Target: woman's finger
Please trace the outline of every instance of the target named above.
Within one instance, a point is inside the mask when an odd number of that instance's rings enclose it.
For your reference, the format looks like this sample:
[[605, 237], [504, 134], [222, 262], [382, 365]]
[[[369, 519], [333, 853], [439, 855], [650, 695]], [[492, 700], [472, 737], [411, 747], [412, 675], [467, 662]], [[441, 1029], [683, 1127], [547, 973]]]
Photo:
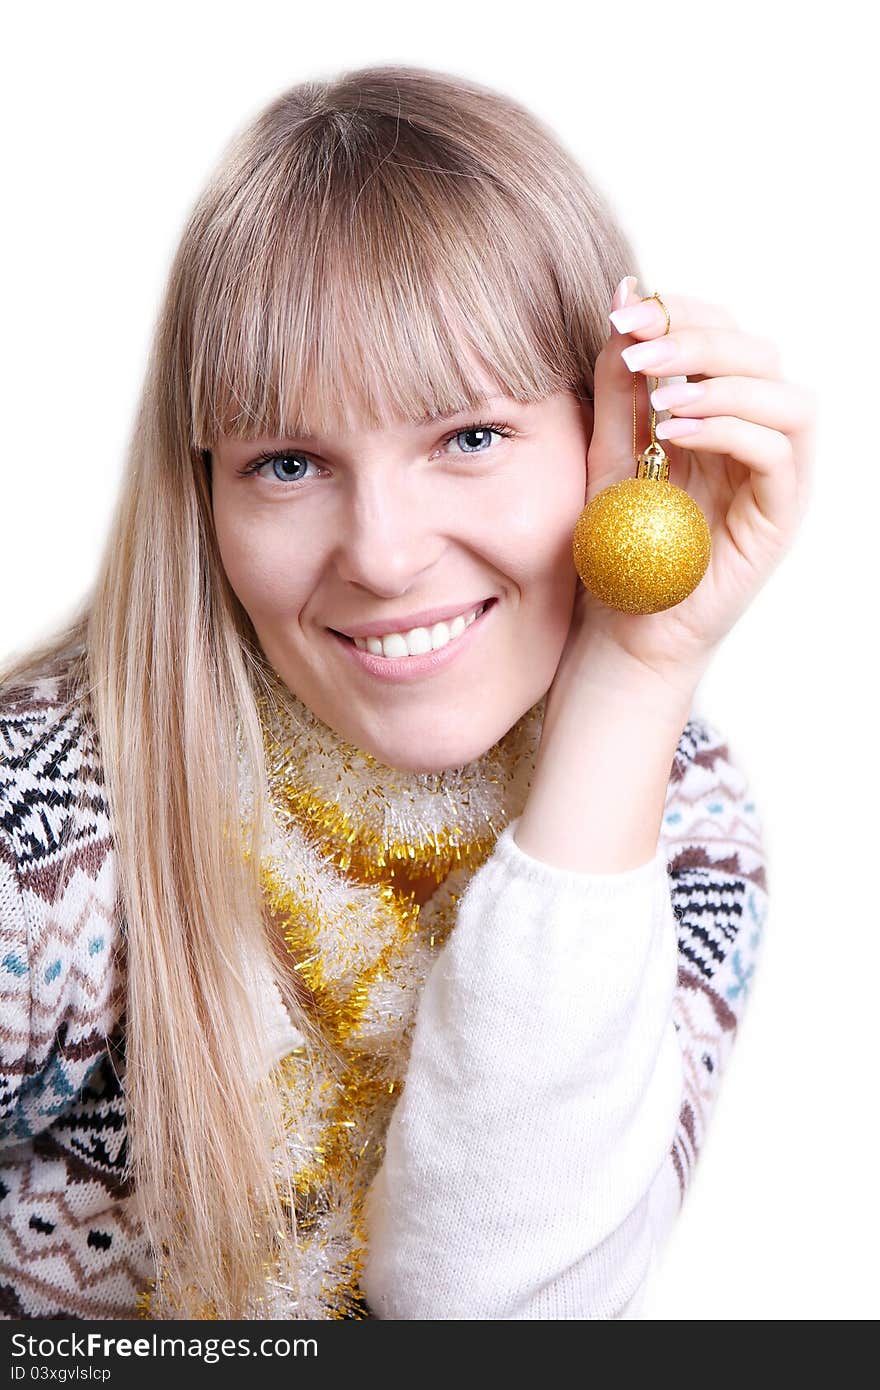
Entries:
[[[657, 300], [643, 298], [636, 290], [637, 279], [631, 275], [617, 288], [610, 316], [610, 336], [597, 357], [594, 369], [594, 419], [588, 466], [587, 496], [591, 496], [633, 468], [633, 375], [621, 355], [621, 347], [628, 339], [616, 326], [622, 312], [638, 311], [644, 317], [653, 318], [653, 327], [647, 322], [638, 332], [638, 337], [663, 336], [667, 319]], [[732, 315], [722, 306], [707, 303], [694, 297], [670, 293], [661, 295], [668, 308], [672, 324], [713, 326], [737, 331]], [[647, 437], [648, 405], [644, 388], [636, 392], [639, 438]], [[673, 371], [651, 373], [660, 380], [680, 374]]]
[[[627, 340], [615, 327], [612, 319], [609, 329], [609, 337], [597, 357], [594, 366], [593, 426], [588, 459], [586, 497], [591, 497], [632, 469], [633, 457], [633, 383], [631, 374], [620, 356], [620, 347]], [[619, 284], [612, 301], [612, 314], [623, 308], [637, 306], [640, 297], [636, 291], [637, 278], [631, 275]], [[639, 399], [636, 404], [640, 417], [645, 415], [646, 401]], [[655, 300], [653, 306], [663, 315]]]
[[[608, 316], [617, 332], [641, 340], [664, 335], [666, 330], [666, 315], [656, 299], [630, 295], [624, 307], [614, 309]], [[690, 296], [661, 293], [661, 298], [669, 311], [671, 332], [687, 326], [713, 325], [734, 330], [739, 327], [733, 316], [725, 307]]]
[[[677, 417], [664, 425], [684, 424], [689, 432], [676, 435], [672, 441], [695, 451], [731, 456], [751, 470], [751, 493], [761, 518], [777, 531], [779, 539], [788, 538], [799, 517], [799, 491], [796, 462], [790, 439], [780, 431], [735, 416], [718, 415], [699, 419]], [[658, 437], [670, 438], [665, 429], [662, 436], [658, 427]], [[739, 500], [735, 505], [742, 507], [745, 503]]]
[[[676, 383], [654, 389], [649, 395], [655, 410], [669, 411], [672, 416], [705, 417], [723, 415], [734, 416], [791, 435], [803, 429], [811, 420], [814, 393], [796, 383], [745, 376], [716, 376], [696, 382]], [[686, 399], [676, 400], [686, 394]]]
[[683, 327], [665, 336], [632, 344], [621, 351], [620, 355], [630, 373], [636, 372], [656, 376], [703, 374], [707, 376], [736, 375], [781, 379], [783, 375], [780, 353], [776, 344], [765, 338], [722, 326]]

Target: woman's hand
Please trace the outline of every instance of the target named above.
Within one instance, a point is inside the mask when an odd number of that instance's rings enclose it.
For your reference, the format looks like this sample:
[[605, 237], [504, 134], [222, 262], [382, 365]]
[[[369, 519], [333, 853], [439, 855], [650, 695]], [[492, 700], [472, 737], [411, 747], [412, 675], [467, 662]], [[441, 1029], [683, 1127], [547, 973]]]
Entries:
[[[635, 615], [612, 610], [589, 593], [578, 578], [571, 626], [547, 699], [534, 777], [515, 838], [520, 847], [537, 859], [582, 872], [617, 872], [646, 864], [657, 848], [673, 756], [696, 688], [718, 644], [741, 615], [790, 545], [806, 506], [813, 445], [814, 399], [811, 392], [783, 380], [777, 351], [769, 342], [741, 331], [725, 310], [688, 297], [662, 294], [671, 318], [671, 333], [657, 301], [647, 301], [651, 321], [624, 335], [613, 329], [595, 364], [594, 426], [588, 453], [587, 501], [612, 482], [635, 474], [632, 441], [633, 373], [620, 352], [654, 341], [669, 351], [666, 362], [635, 364], [640, 418], [639, 447], [649, 442], [646, 376], [687, 376], [704, 387], [700, 399], [674, 408], [675, 416], [698, 420], [698, 431], [666, 446], [671, 482], [684, 488], [702, 509], [711, 530], [711, 561], [698, 587], [679, 605], [655, 614]], [[629, 305], [640, 302], [625, 281], [620, 294], [629, 288]]]
[[[620, 333], [614, 325], [595, 366], [594, 425], [587, 460], [587, 501], [613, 482], [635, 474], [632, 441], [633, 379], [637, 387], [640, 425], [638, 447], [643, 450], [649, 440], [648, 377], [685, 376], [702, 387], [699, 399], [675, 406], [668, 398], [680, 384], [664, 388], [654, 407], [693, 424], [694, 431], [669, 440], [663, 422], [655, 429], [669, 458], [669, 480], [687, 492], [702, 509], [711, 530], [711, 558], [703, 579], [689, 597], [671, 609], [648, 615], [623, 614], [598, 601], [578, 580], [571, 633], [560, 666], [587, 668], [585, 648], [593, 664], [598, 651], [613, 662], [620, 656], [674, 687], [696, 686], [717, 645], [746, 609], [790, 545], [807, 506], [813, 459], [815, 393], [784, 379], [778, 351], [771, 342], [742, 330], [724, 308], [689, 297], [659, 291], [670, 313], [670, 333], [660, 303], [634, 294], [635, 277], [626, 277], [614, 297], [613, 309], [646, 309], [651, 321], [637, 328], [620, 315]], [[651, 364], [637, 361], [642, 343], [664, 349], [665, 359]]]

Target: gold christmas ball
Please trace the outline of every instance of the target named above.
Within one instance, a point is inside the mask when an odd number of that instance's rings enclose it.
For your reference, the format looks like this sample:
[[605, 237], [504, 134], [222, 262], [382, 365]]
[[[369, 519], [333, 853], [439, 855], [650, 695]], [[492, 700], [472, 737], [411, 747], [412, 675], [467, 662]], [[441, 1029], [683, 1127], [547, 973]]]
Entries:
[[607, 486], [584, 507], [573, 534], [573, 561], [583, 584], [596, 597], [614, 609], [635, 614], [648, 614], [671, 608], [687, 597], [699, 584], [708, 566], [711, 548], [710, 530], [702, 511], [687, 492], [661, 477], [635, 476]]

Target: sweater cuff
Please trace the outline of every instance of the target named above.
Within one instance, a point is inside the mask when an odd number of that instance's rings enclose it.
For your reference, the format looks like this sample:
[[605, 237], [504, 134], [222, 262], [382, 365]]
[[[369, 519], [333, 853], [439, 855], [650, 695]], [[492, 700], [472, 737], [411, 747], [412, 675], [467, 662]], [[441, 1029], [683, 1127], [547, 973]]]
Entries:
[[514, 837], [521, 818], [517, 817], [509, 822], [497, 838], [492, 857], [499, 860], [507, 873], [546, 891], [570, 890], [582, 894], [586, 892], [601, 900], [619, 895], [622, 888], [629, 886], [636, 890], [653, 881], [660, 863], [665, 870], [668, 861], [662, 839], [651, 858], [644, 863], [629, 869], [609, 872], [580, 872], [549, 864], [530, 855], [519, 846]]

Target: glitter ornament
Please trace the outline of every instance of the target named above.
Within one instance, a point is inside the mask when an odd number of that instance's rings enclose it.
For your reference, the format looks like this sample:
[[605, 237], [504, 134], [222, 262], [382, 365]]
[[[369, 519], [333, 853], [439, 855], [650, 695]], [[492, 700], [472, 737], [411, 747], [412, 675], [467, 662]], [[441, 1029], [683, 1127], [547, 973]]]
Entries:
[[[655, 412], [652, 405], [650, 419], [651, 442], [641, 455], [636, 453], [637, 415], [636, 376], [633, 380], [633, 450], [637, 466], [636, 475], [606, 487], [585, 506], [574, 529], [572, 548], [575, 567], [585, 588], [609, 607], [633, 614], [650, 614], [674, 607], [694, 591], [707, 570], [711, 551], [710, 529], [701, 510], [687, 492], [668, 481], [668, 458], [655, 437]], [[670, 317], [657, 293], [644, 298], [657, 298], [666, 313], [668, 334]]]

